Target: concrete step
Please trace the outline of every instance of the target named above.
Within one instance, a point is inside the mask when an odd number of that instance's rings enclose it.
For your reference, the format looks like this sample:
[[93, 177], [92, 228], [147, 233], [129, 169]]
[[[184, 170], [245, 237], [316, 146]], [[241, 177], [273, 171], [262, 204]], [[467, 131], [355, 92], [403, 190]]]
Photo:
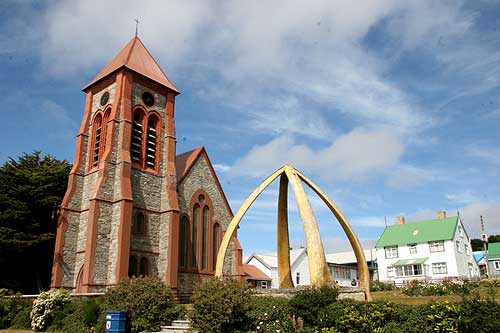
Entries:
[[161, 333], [184, 333], [189, 332], [190, 328], [190, 324], [188, 320], [174, 320], [171, 325], [165, 326], [161, 326]]

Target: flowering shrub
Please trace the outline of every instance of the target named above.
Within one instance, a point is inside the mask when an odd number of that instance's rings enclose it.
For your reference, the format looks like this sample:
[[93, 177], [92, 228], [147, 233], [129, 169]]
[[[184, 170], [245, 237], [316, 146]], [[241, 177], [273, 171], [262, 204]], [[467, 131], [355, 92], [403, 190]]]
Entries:
[[[290, 312], [288, 304], [288, 299], [283, 297], [261, 296], [256, 295], [251, 297], [249, 301], [250, 312], [248, 312], [248, 316], [253, 322], [253, 329], [257, 332], [282, 332], [280, 333], [294, 332], [293, 327], [294, 324], [290, 315]], [[295, 325], [298, 325], [296, 320]]]
[[66, 290], [62, 289], [53, 289], [46, 292], [42, 292], [39, 296], [33, 303], [31, 314], [31, 325], [32, 329], [36, 331], [40, 331], [46, 328], [50, 323], [52, 319], [55, 312], [59, 309], [64, 307], [70, 300], [70, 295]]
[[469, 295], [471, 291], [477, 284], [473, 282], [459, 280], [455, 281], [431, 282], [424, 281], [412, 280], [402, 288], [402, 293], [408, 296], [423, 296], [446, 295]]
[[375, 292], [378, 291], [391, 291], [396, 289], [395, 284], [393, 283], [386, 283], [378, 281], [373, 281], [370, 285], [370, 290]]

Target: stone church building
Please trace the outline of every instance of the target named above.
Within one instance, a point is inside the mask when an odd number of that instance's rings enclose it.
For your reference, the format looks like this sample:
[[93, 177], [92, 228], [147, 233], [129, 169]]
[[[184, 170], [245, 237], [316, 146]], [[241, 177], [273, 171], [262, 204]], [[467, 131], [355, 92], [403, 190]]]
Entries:
[[[203, 146], [176, 156], [176, 136], [174, 116], [175, 98], [180, 92], [168, 78], [136, 35], [117, 55], [83, 90], [86, 94], [84, 115], [76, 141], [75, 160], [69, 176], [68, 187], [62, 204], [58, 223], [51, 286], [71, 289], [77, 293], [100, 292], [126, 278], [133, 276], [147, 276], [158, 277], [171, 287], [175, 295], [181, 298], [190, 296], [194, 284], [205, 276], [213, 275], [218, 248], [223, 235], [233, 216], [232, 212], [213, 167]], [[235, 234], [225, 260], [225, 274], [243, 277], [242, 250]]]

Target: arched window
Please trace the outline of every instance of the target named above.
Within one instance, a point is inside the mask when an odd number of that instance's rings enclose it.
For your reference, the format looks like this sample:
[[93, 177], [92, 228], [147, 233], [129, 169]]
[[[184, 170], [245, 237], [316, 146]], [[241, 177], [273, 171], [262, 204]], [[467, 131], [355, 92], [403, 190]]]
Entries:
[[133, 222], [132, 230], [134, 234], [142, 235], [145, 234], [146, 230], [146, 225], [144, 213], [140, 212], [138, 214], [137, 213]]
[[202, 227], [202, 269], [205, 270], [207, 269], [208, 261], [208, 238], [209, 210], [208, 206], [204, 206], [203, 210]]
[[200, 205], [196, 204], [193, 209], [192, 231], [192, 259], [191, 263], [193, 268], [197, 268], [198, 267], [197, 263], [198, 257], [198, 225], [199, 215]]
[[111, 109], [109, 108], [105, 111], [102, 124], [102, 146], [100, 155], [102, 156], [104, 153], [106, 148], [107, 140], [107, 131], [108, 123], [110, 115]]
[[181, 219], [180, 227], [179, 252], [180, 257], [179, 258], [179, 267], [184, 268], [186, 267], [187, 259], [187, 250], [188, 228], [188, 219], [185, 215]]
[[133, 163], [142, 163], [142, 155], [143, 133], [143, 129], [144, 113], [138, 109], [134, 111], [134, 116], [132, 128], [131, 146], [130, 149], [131, 155], [131, 159]]
[[92, 143], [91, 158], [91, 166], [92, 168], [97, 166], [99, 162], [100, 150], [101, 146], [102, 134], [102, 116], [100, 112], [94, 117], [94, 118], [92, 126], [93, 136], [92, 134], [93, 145]]
[[213, 242], [212, 247], [213, 251], [212, 256], [212, 261], [213, 269], [215, 270], [218, 252], [219, 248], [220, 238], [219, 233], [220, 227], [218, 223], [215, 223], [213, 226]]
[[130, 256], [129, 259], [129, 274], [128, 272], [129, 277], [133, 277], [137, 276], [137, 260], [135, 256]]
[[157, 146], [158, 138], [157, 133], [158, 119], [155, 114], [148, 116], [147, 129], [146, 145], [145, 158], [145, 167], [148, 168], [155, 169], [157, 160]]
[[149, 274], [149, 263], [147, 258], [143, 257], [142, 257], [140, 261], [140, 263], [139, 272], [140, 276], [148, 276]]

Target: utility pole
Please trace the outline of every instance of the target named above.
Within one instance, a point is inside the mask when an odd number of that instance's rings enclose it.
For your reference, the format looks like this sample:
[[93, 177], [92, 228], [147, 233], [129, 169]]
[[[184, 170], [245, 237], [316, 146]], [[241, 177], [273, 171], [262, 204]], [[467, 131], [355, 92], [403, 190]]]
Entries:
[[486, 275], [489, 279], [490, 274], [489, 273], [488, 252], [487, 249], [488, 242], [488, 238], [485, 229], [485, 227], [482, 214], [481, 216], [480, 214], [480, 220], [482, 232], [483, 248], [483, 258], [485, 259], [486, 265]]

